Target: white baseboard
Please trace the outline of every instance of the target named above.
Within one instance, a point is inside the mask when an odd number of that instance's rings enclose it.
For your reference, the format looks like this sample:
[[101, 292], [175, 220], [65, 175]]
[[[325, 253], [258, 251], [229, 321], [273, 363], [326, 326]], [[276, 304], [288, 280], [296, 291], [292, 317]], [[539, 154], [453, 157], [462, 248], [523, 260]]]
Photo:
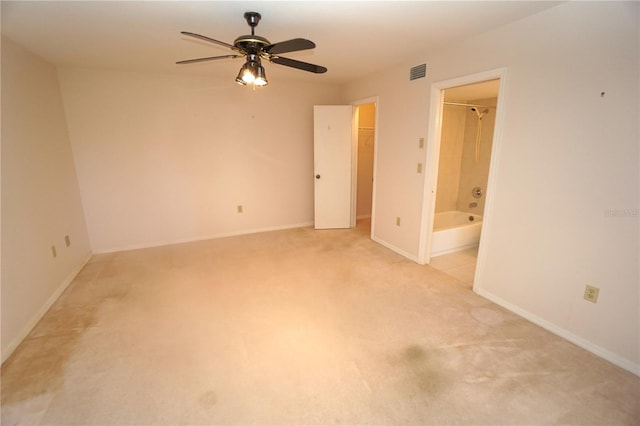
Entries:
[[67, 276], [54, 292], [25, 325], [17, 336], [16, 336], [2, 353], [2, 363], [4, 363], [36, 325], [75, 278], [92, 257], [92, 253], [89, 253], [83, 261], [67, 275]]
[[313, 226], [315, 222], [306, 222], [302, 223], [292, 224], [263, 228], [242, 230], [225, 233], [215, 234], [192, 238], [171, 240], [125, 246], [116, 247], [101, 249], [94, 249], [94, 254], [102, 254], [141, 249], [194, 242], [215, 239], [258, 233]]
[[553, 333], [602, 358], [636, 375], [640, 376], [640, 365], [626, 359], [612, 352], [597, 345], [574, 334], [565, 329], [560, 327], [517, 306], [491, 293], [479, 288], [476, 292], [480, 295], [504, 308]]
[[417, 263], [419, 263], [416, 255], [412, 254], [401, 249], [389, 243], [374, 236], [372, 240], [397, 253]]

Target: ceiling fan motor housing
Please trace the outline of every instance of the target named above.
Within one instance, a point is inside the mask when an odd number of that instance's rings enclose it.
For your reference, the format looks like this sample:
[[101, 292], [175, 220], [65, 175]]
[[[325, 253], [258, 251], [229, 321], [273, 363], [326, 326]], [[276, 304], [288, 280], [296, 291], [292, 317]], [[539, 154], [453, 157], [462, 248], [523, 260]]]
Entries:
[[265, 38], [260, 36], [252, 35], [244, 35], [237, 38], [234, 42], [234, 47], [242, 52], [253, 53], [257, 53], [259, 49], [263, 47], [272, 44]]

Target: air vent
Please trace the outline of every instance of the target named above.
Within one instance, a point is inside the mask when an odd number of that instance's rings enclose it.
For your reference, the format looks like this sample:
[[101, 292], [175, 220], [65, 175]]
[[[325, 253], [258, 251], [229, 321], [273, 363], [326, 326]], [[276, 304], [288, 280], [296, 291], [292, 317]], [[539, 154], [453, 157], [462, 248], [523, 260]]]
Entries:
[[426, 64], [427, 63], [415, 66], [410, 69], [410, 80], [414, 80], [426, 77]]

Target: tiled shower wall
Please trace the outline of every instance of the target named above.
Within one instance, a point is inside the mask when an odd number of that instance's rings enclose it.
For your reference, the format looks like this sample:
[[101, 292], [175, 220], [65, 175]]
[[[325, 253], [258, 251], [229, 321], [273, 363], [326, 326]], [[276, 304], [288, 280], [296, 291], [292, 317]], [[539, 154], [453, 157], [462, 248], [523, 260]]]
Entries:
[[[490, 108], [488, 113], [483, 115], [479, 158], [476, 163], [475, 156], [475, 149], [478, 121], [477, 115], [468, 107], [446, 105], [444, 107], [438, 178], [438, 185], [436, 197], [436, 212], [457, 210], [483, 215], [489, 169], [496, 112], [496, 108]], [[496, 105], [497, 98], [468, 100], [468, 103], [484, 105]], [[483, 197], [477, 199], [472, 196], [473, 187], [480, 187], [483, 192]], [[470, 203], [477, 203], [477, 207], [470, 207]]]

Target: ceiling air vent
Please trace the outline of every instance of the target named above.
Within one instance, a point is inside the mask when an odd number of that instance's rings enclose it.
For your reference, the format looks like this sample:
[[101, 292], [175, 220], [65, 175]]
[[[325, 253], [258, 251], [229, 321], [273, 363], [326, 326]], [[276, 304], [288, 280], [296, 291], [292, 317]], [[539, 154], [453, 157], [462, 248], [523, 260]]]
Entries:
[[427, 63], [415, 66], [410, 69], [410, 80], [415, 80], [420, 78], [424, 78], [426, 75], [426, 64]]

